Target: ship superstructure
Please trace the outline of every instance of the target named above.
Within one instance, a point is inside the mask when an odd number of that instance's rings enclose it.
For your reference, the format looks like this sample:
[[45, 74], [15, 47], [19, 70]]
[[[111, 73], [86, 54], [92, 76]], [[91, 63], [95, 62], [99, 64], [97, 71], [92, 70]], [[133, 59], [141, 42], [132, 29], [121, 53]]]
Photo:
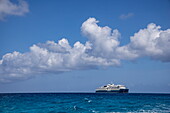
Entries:
[[129, 90], [126, 86], [122, 85], [121, 85], [107, 84], [107, 85], [100, 87], [96, 89], [96, 93], [106, 93], [104, 92], [109, 93], [128, 93]]

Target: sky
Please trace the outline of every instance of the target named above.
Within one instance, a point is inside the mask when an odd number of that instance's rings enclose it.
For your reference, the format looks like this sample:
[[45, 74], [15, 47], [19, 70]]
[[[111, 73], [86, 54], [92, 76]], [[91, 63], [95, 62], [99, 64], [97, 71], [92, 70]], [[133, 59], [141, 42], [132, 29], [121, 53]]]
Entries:
[[126, 1], [122, 0], [71, 0], [49, 0], [0, 0], [0, 92], [3, 93], [7, 92], [11, 93], [20, 92], [94, 92], [96, 88], [109, 83], [120, 84], [126, 85], [129, 89], [131, 93], [170, 93], [170, 20], [170, 0], [130, 0]]

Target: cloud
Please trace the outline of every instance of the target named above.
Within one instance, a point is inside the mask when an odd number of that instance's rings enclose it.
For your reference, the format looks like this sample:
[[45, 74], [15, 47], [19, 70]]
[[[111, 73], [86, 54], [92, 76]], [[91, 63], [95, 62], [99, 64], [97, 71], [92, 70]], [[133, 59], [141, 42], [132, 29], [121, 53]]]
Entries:
[[67, 39], [63, 38], [56, 43], [53, 41], [48, 41], [45, 43], [40, 43], [36, 45], [34, 45], [30, 47], [30, 51], [26, 53], [20, 53], [15, 51], [12, 53], [5, 54], [0, 62], [0, 81], [3, 82], [10, 82], [16, 80], [24, 79], [28, 79], [36, 75], [38, 75], [48, 73], [58, 73], [65, 72], [73, 70], [77, 70], [94, 69], [101, 67], [110, 66], [114, 66], [119, 65], [119, 61], [117, 60], [111, 59], [107, 59], [103, 57], [91, 56], [93, 55], [87, 54], [90, 52], [91, 48], [91, 44], [87, 42], [86, 44], [81, 44], [80, 42], [76, 42], [73, 47], [70, 46]]
[[98, 21], [94, 18], [89, 18], [82, 24], [81, 29], [82, 34], [88, 38], [87, 42], [83, 44], [78, 41], [72, 47], [66, 38], [61, 39], [57, 42], [52, 41], [48, 41], [45, 43], [34, 44], [34, 45], [30, 47], [30, 51], [23, 53], [18, 52], [14, 51], [13, 53], [8, 53], [4, 55], [0, 61], [0, 82], [9, 82], [19, 80], [28, 79], [34, 77], [38, 75], [47, 74], [56, 74], [69, 71], [76, 70], [80, 70], [95, 69], [112, 66], [119, 66], [122, 60], [133, 60], [142, 57], [146, 56], [152, 58], [150, 59], [159, 60], [165, 62], [170, 62], [170, 52], [167, 47], [170, 47], [170, 29], [165, 30], [161, 30], [161, 27], [156, 25], [152, 23], [148, 25], [146, 29], [141, 29], [136, 33], [130, 37], [130, 41], [129, 44], [122, 46], [118, 45], [120, 44], [119, 38], [121, 35], [117, 29], [113, 30], [109, 26], [102, 27], [97, 25]]
[[132, 13], [127, 13], [129, 14], [124, 14], [120, 15], [120, 17], [119, 18], [123, 20], [133, 17], [135, 15]]
[[113, 30], [107, 26], [103, 27], [98, 26], [97, 23], [100, 21], [98, 21], [94, 18], [90, 18], [82, 24], [81, 30], [83, 34], [87, 37], [89, 41], [88, 42], [93, 46], [91, 50], [91, 54], [94, 56], [98, 56], [102, 57], [111, 58], [113, 55], [113, 53], [115, 49], [119, 44], [118, 38], [120, 37], [120, 34], [118, 30], [117, 29]]
[[161, 30], [161, 28], [160, 26], [156, 26], [156, 24], [152, 23], [151, 23], [144, 29], [140, 29], [139, 32], [135, 33], [133, 37], [132, 35], [130, 38], [130, 43], [124, 46], [120, 47], [117, 48], [116, 53], [119, 54], [120, 54], [119, 57], [121, 59], [135, 59], [135, 58], [147, 56], [155, 60], [159, 60], [163, 62], [169, 62], [170, 60], [170, 52], [168, 47], [170, 47], [170, 29], [165, 30]]
[[0, 20], [4, 20], [6, 16], [12, 15], [21, 16], [28, 12], [29, 12], [29, 10], [27, 2], [26, 2], [23, 0], [18, 0], [18, 4], [15, 4], [13, 3], [9, 0], [0, 0]]

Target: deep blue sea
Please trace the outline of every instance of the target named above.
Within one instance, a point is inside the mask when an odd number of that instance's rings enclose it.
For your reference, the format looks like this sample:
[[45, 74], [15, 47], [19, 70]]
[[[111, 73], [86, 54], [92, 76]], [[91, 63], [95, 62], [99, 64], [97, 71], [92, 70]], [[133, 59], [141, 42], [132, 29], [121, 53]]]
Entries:
[[121, 94], [106, 94], [84, 93], [23, 93], [11, 94], [7, 93], [9, 94], [0, 94], [0, 113], [104, 113], [109, 112], [107, 113], [114, 112], [170, 112], [170, 94], [139, 94], [135, 93]]

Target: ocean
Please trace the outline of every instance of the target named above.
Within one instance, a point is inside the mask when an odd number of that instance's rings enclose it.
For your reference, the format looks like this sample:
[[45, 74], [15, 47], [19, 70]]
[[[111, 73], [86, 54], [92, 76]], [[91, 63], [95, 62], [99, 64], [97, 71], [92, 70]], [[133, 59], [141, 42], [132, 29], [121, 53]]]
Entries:
[[170, 94], [146, 94], [142, 93], [112, 94], [106, 94], [84, 93], [10, 93], [1, 93], [0, 96], [0, 113], [102, 113], [123, 112], [170, 112]]

